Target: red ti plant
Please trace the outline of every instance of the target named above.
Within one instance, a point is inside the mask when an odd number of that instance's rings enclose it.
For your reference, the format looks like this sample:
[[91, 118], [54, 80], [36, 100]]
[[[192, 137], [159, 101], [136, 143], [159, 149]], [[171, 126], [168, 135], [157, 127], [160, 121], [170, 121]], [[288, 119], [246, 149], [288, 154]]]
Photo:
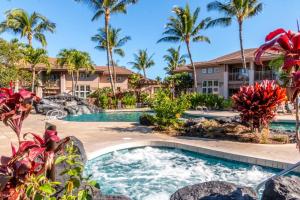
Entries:
[[285, 30], [280, 28], [270, 33], [266, 36], [265, 43], [257, 50], [256, 55], [256, 63], [261, 64], [261, 57], [267, 50], [271, 50], [279, 52], [284, 57], [284, 61], [282, 67], [281, 66], [282, 71], [288, 74], [288, 84], [289, 93], [291, 93], [291, 100], [296, 102], [296, 133], [297, 145], [300, 149], [299, 124], [299, 100], [298, 98], [300, 90], [300, 68], [299, 70], [300, 62], [300, 32], [294, 32]]
[[267, 127], [271, 121], [275, 116], [276, 107], [281, 104], [286, 98], [286, 91], [278, 85], [273, 81], [266, 80], [261, 83], [257, 83], [253, 86], [242, 86], [239, 92], [232, 97], [234, 104], [235, 108], [241, 113], [240, 115], [243, 122], [249, 124], [252, 130], [257, 130], [261, 131], [262, 127]]
[[[57, 136], [57, 132], [54, 130], [46, 130], [43, 138], [33, 133], [27, 133], [21, 136], [21, 130], [24, 119], [29, 115], [31, 108], [31, 102], [39, 99], [34, 94], [25, 90], [21, 90], [15, 94], [11, 88], [0, 88], [0, 118], [3, 122], [14, 130], [18, 138], [19, 144], [17, 148], [12, 145], [12, 156], [10, 157], [0, 156], [0, 198], [11, 200], [20, 199], [25, 199], [25, 191], [18, 189], [31, 175], [44, 175], [48, 178], [54, 180], [53, 174], [54, 158], [55, 153], [60, 150], [65, 143], [70, 139], [68, 138], [62, 140]], [[29, 140], [27, 138], [28, 134], [32, 136]]]

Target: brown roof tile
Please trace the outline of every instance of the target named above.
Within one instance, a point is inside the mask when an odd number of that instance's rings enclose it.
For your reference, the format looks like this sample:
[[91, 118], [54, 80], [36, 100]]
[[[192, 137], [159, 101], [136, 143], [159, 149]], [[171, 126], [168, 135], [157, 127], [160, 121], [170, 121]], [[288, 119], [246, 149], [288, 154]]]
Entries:
[[[124, 67], [122, 67], [116, 66], [115, 69], [116, 74], [123, 75], [130, 75], [134, 73], [134, 72]], [[107, 66], [97, 66], [95, 67], [96, 71], [104, 72], [103, 73], [104, 75], [108, 75], [109, 74]]]

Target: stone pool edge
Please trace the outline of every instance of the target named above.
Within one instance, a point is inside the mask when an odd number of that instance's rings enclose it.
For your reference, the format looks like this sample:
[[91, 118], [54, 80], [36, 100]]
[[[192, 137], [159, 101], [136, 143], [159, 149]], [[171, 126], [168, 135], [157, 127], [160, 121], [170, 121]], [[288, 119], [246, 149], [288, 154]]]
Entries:
[[[176, 148], [189, 151], [206, 155], [224, 159], [231, 161], [236, 161], [254, 165], [283, 170], [294, 164], [293, 163], [289, 163], [271, 160], [267, 159], [235, 154], [219, 151], [192, 145], [184, 144], [177, 142], [166, 141], [154, 140], [149, 141], [145, 141], [131, 142], [105, 147], [101, 149], [87, 154], [88, 161], [105, 154], [120, 150], [134, 148], [144, 147], [148, 146], [153, 147], [165, 147]], [[292, 171], [300, 173], [300, 167], [299, 167]]]

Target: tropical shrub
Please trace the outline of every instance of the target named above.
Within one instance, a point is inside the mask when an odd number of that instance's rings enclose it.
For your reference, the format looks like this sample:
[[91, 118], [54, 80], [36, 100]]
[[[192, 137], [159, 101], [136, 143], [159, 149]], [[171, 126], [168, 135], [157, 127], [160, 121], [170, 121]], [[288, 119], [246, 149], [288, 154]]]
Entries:
[[[34, 133], [29, 133], [21, 134], [22, 125], [24, 120], [28, 117], [32, 107], [32, 101], [37, 101], [40, 99], [32, 93], [24, 90], [14, 93], [12, 88], [0, 88], [0, 119], [5, 125], [10, 127], [16, 134], [18, 139], [18, 148], [11, 144], [12, 156], [9, 157], [5, 156], [0, 156], [0, 195], [1, 199], [15, 200], [22, 199], [26, 200], [33, 199], [49, 199], [53, 200], [57, 199], [53, 196], [56, 192], [55, 187], [61, 183], [55, 182], [54, 164], [54, 159], [57, 153], [63, 150], [64, 145], [69, 141], [69, 138], [61, 139], [58, 136], [56, 130], [51, 128], [47, 129], [42, 137]], [[85, 199], [83, 197], [87, 197], [87, 190], [85, 189], [78, 191], [78, 194], [73, 191], [74, 187], [66, 186], [67, 192], [64, 199]], [[64, 173], [70, 174], [70, 180], [72, 184], [77, 183], [76, 187], [81, 185], [74, 178], [75, 172], [73, 171], [79, 172], [78, 168], [74, 169], [68, 169]], [[68, 159], [67, 163], [73, 166], [72, 162]], [[89, 183], [94, 186], [97, 184]], [[72, 159], [75, 156], [70, 155]], [[71, 158], [68, 155], [66, 159]]]
[[171, 99], [171, 95], [169, 91], [159, 90], [156, 94], [152, 104], [151, 107], [155, 113], [155, 121], [159, 128], [161, 129], [165, 129], [171, 127], [175, 127], [175, 128], [180, 124], [180, 120], [179, 119], [184, 112], [184, 111], [190, 107], [190, 104], [188, 99], [187, 96], [183, 95], [180, 97], [176, 99]]
[[136, 98], [134, 94], [127, 92], [127, 94], [126, 92], [122, 98], [122, 104], [126, 106], [124, 107], [135, 107], [136, 103]]
[[153, 114], [149, 114], [145, 113], [141, 115], [139, 119], [139, 123], [142, 125], [146, 126], [150, 126], [155, 125], [155, 116]]
[[228, 100], [224, 99], [224, 97], [214, 94], [192, 93], [189, 97], [192, 109], [196, 109], [199, 106], [203, 106], [207, 107], [211, 109], [216, 109], [221, 110], [225, 108], [230, 108], [230, 100]]
[[266, 80], [261, 83], [257, 83], [253, 86], [242, 86], [239, 92], [232, 97], [234, 104], [235, 109], [240, 112], [241, 120], [245, 123], [249, 125], [253, 130], [255, 129], [261, 131], [263, 127], [268, 127], [269, 123], [274, 117], [277, 106], [278, 106], [286, 100], [286, 90], [282, 88], [273, 81], [268, 81]]
[[281, 63], [280, 69], [283, 73], [283, 78], [286, 80], [282, 81], [286, 84], [288, 90], [287, 90], [290, 100], [295, 101], [296, 99], [296, 137], [298, 149], [300, 149], [299, 121], [299, 100], [298, 98], [300, 90], [300, 72], [299, 68], [300, 64], [300, 32], [287, 31], [281, 28], [268, 34], [265, 39], [265, 43], [257, 50], [256, 55], [256, 63], [262, 65], [261, 58], [264, 53], [268, 50], [276, 51], [280, 53], [283, 61]]
[[97, 106], [103, 109], [109, 109], [107, 108], [111, 107], [112, 100], [111, 96], [112, 92], [111, 88], [100, 88], [102, 89], [98, 89], [91, 94], [90, 95], [89, 97], [97, 99], [96, 100], [95, 102]]

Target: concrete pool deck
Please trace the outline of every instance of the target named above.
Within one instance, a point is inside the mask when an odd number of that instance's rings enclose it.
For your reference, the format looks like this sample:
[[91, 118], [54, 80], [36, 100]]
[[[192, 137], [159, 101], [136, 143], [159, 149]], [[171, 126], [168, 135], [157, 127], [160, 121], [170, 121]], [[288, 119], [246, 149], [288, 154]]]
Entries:
[[[277, 145], [252, 144], [227, 141], [182, 137], [174, 137], [154, 132], [148, 127], [141, 126], [135, 123], [121, 122], [70, 122], [55, 120], [50, 122], [56, 125], [61, 138], [73, 135], [80, 139], [83, 143], [89, 158], [89, 160], [105, 153], [121, 149], [143, 146], [154, 146], [175, 147], [202, 153], [217, 157], [270, 167], [282, 169], [300, 160], [300, 154], [297, 150], [295, 144]], [[1, 122], [0, 126], [1, 130], [0, 141], [0, 155], [11, 155], [10, 142], [16, 143], [17, 139], [13, 131], [6, 127]], [[22, 132], [26, 132], [43, 133], [46, 121], [44, 116], [31, 114], [24, 123]]]

